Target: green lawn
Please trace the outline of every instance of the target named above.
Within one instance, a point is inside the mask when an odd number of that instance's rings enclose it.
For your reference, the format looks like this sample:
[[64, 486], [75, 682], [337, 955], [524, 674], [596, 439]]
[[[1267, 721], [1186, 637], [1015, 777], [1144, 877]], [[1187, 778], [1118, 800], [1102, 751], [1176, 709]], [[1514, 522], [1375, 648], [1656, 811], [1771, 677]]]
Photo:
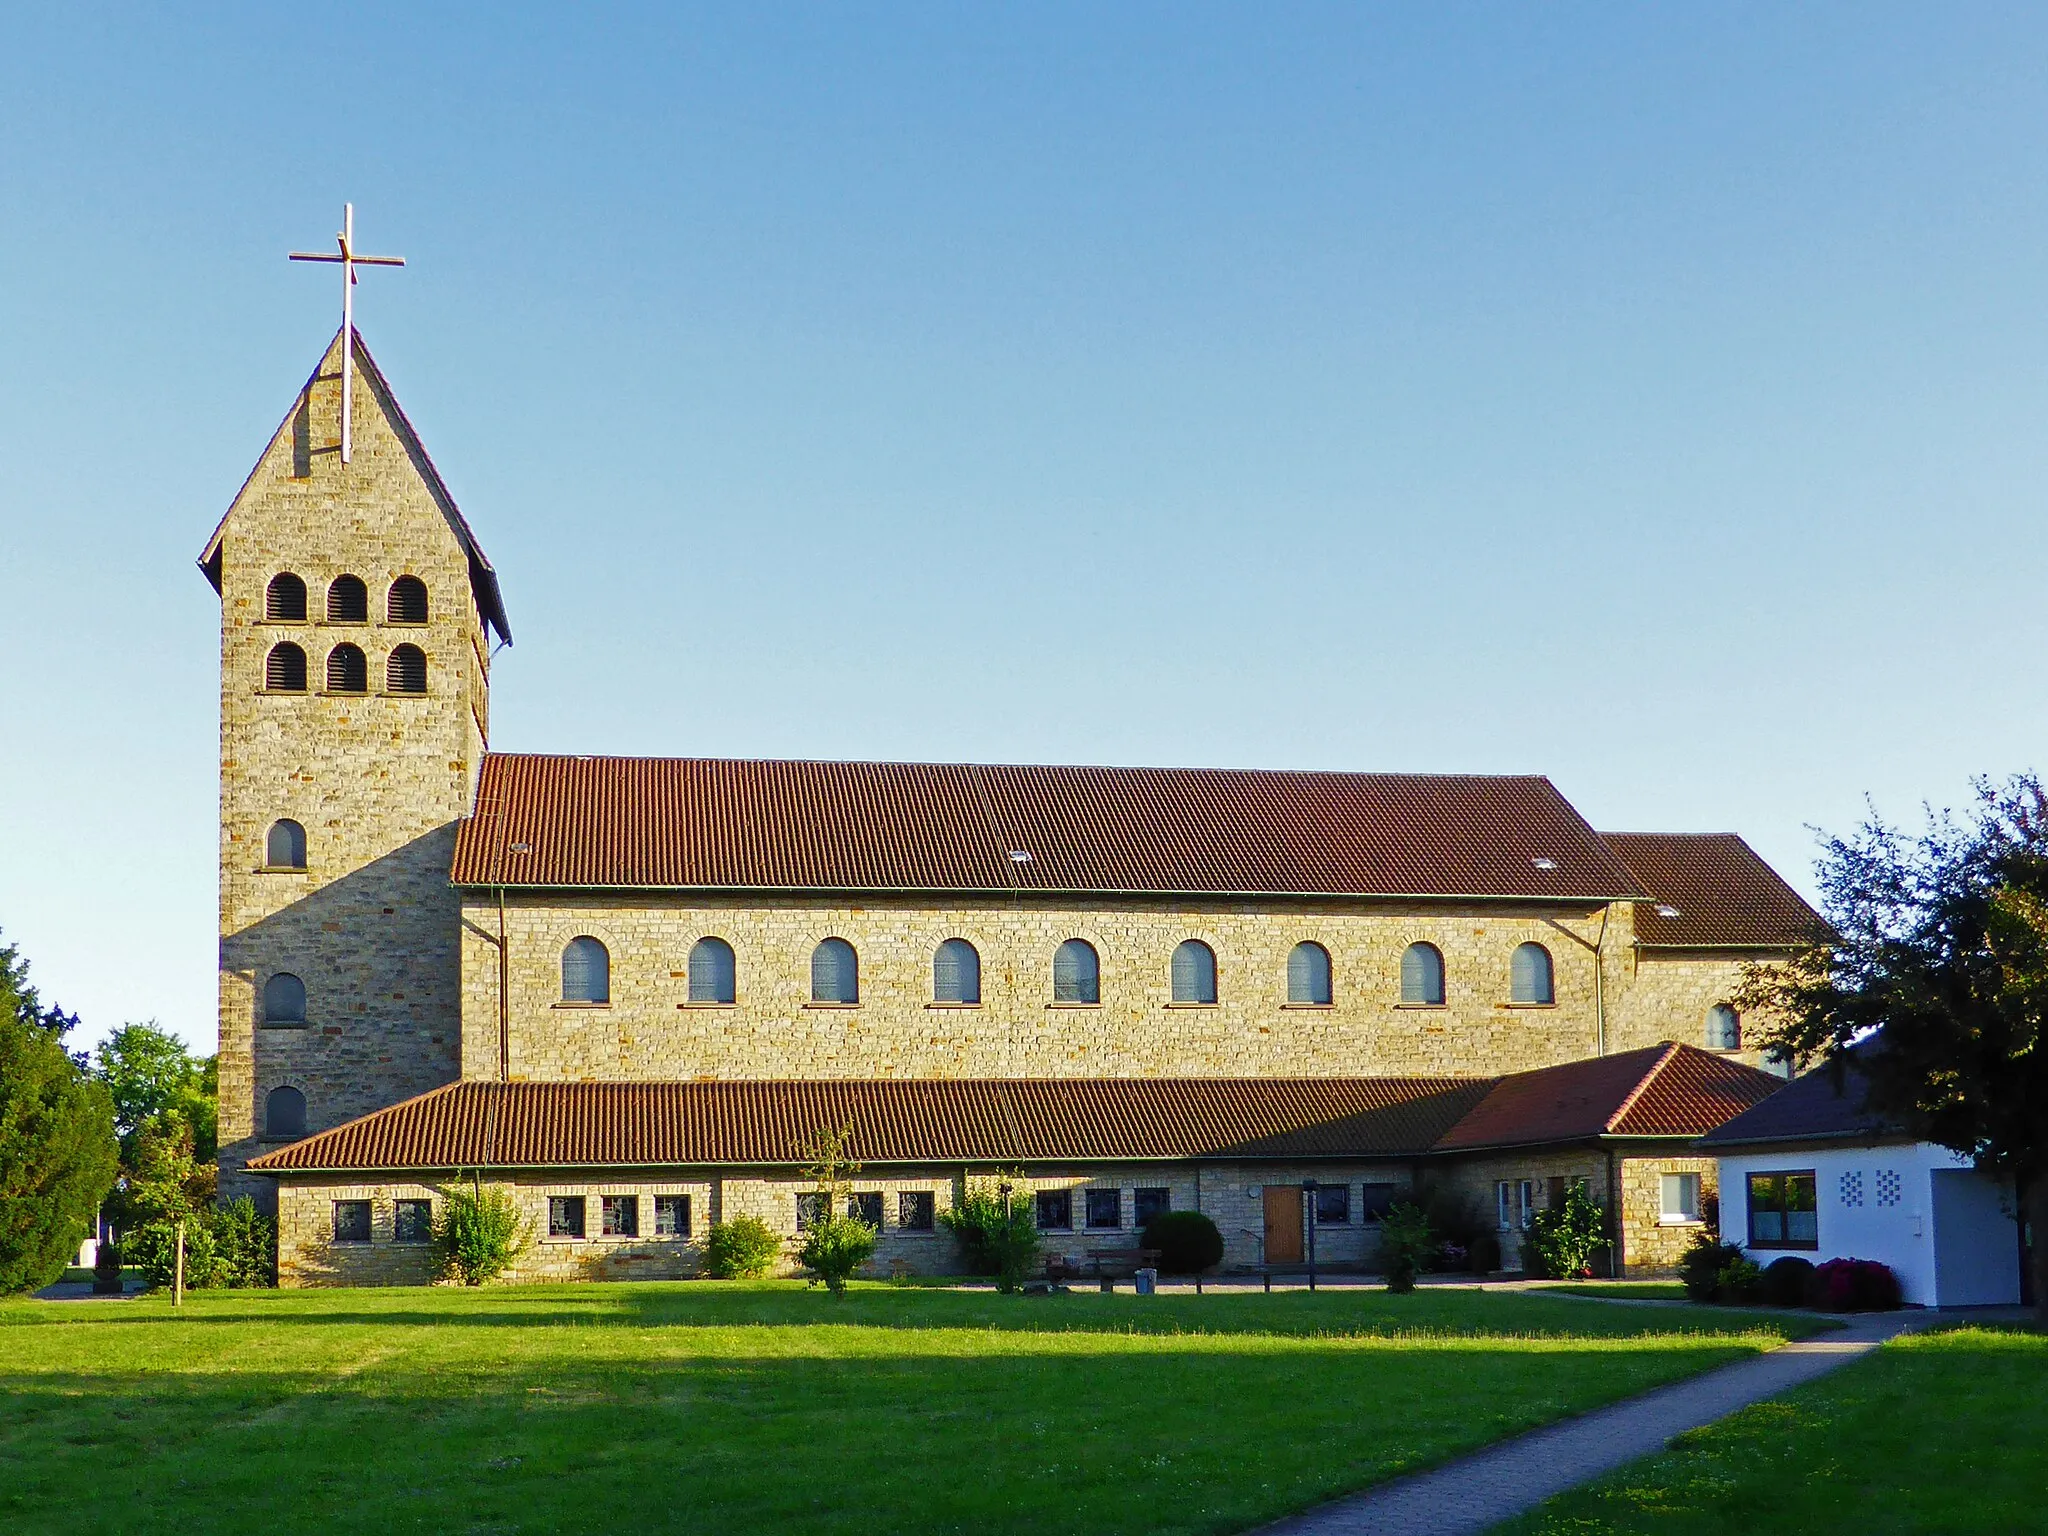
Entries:
[[1682, 1301], [1687, 1299], [1681, 1282], [1640, 1282], [1612, 1281], [1608, 1282], [1572, 1282], [1543, 1286], [1544, 1291], [1612, 1299]]
[[1533, 1515], [1500, 1528], [1499, 1536], [1721, 1536], [1725, 1533], [1823, 1533], [1852, 1529], [1861, 1535], [2039, 1532], [2048, 1513], [2048, 1334], [1973, 1328], [1898, 1338], [1867, 1358], [1779, 1399], [1755, 1405], [1713, 1426], [1681, 1436], [1670, 1451], [1628, 1467], [1610, 1479], [1552, 1500]]
[[192, 1298], [180, 1316], [162, 1300], [0, 1304], [0, 1529], [8, 1532], [357, 1531], [973, 1532], [1226, 1532], [1771, 1345], [1811, 1324], [1757, 1313], [1592, 1307], [1567, 1299], [1441, 1291], [1025, 1298], [869, 1285], [840, 1302], [792, 1284], [697, 1284], [213, 1294]]

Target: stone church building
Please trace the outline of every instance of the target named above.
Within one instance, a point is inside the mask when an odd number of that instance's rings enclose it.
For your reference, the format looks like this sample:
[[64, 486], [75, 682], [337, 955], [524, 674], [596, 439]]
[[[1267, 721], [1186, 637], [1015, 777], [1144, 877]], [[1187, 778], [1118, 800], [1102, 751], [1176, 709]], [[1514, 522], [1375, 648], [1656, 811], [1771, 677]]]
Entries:
[[1744, 963], [1782, 957], [1816, 919], [1738, 836], [1596, 833], [1546, 778], [512, 755], [489, 751], [491, 657], [512, 636], [496, 572], [359, 336], [353, 337], [353, 455], [338, 453], [342, 337], [336, 337], [207, 544], [199, 563], [221, 598], [220, 1093], [222, 1187], [278, 1210], [282, 1284], [416, 1282], [430, 1278], [425, 1225], [452, 1180], [479, 1178], [513, 1190], [535, 1229], [521, 1277], [656, 1277], [694, 1274], [707, 1226], [744, 1212], [796, 1233], [804, 1141], [851, 1125], [859, 1209], [881, 1227], [878, 1272], [949, 1272], [958, 1257], [936, 1218], [975, 1176], [1006, 1171], [1032, 1200], [1050, 1252], [1129, 1246], [1154, 1210], [1198, 1208], [1218, 1221], [1229, 1267], [1296, 1261], [1312, 1225], [1322, 1262], [1371, 1267], [1386, 1204], [1429, 1188], [1496, 1225], [1511, 1264], [1532, 1212], [1577, 1178], [1619, 1217], [1619, 1261], [1630, 1271], [1666, 1267], [1698, 1225], [1714, 1174], [1691, 1141], [1776, 1089], [1730, 1003]]

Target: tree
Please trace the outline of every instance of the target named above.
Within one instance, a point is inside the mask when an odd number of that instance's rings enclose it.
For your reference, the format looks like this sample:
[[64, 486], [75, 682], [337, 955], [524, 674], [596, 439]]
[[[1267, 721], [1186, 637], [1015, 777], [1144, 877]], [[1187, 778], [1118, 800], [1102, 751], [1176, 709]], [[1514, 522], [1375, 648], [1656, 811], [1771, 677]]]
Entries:
[[1016, 1198], [1021, 1171], [967, 1182], [958, 1204], [938, 1213], [938, 1222], [957, 1240], [969, 1273], [996, 1276], [998, 1292], [1009, 1294], [1017, 1291], [1035, 1262], [1041, 1243], [1031, 1202]]
[[95, 1072], [111, 1091], [125, 1170], [136, 1168], [138, 1136], [152, 1123], [175, 1118], [191, 1130], [192, 1156], [201, 1162], [213, 1162], [217, 1151], [217, 1058], [196, 1058], [183, 1041], [153, 1022], [122, 1025], [97, 1048]]
[[1908, 1133], [1970, 1156], [1981, 1170], [2013, 1178], [2033, 1233], [2034, 1293], [2048, 1321], [2048, 798], [2036, 777], [2022, 776], [2001, 786], [1979, 782], [1977, 803], [1966, 815], [1930, 815], [1925, 832], [1911, 836], [1871, 818], [1851, 836], [1826, 840], [1818, 871], [1829, 925], [1782, 967], [1750, 967], [1737, 1004], [1773, 1016], [1762, 1042], [1797, 1063], [1824, 1061], [1838, 1074], [1849, 1069], [1851, 1047], [1874, 1114], [1902, 1125]]
[[433, 1222], [432, 1233], [443, 1277], [455, 1279], [468, 1286], [480, 1286], [503, 1275], [531, 1245], [531, 1230], [511, 1196], [501, 1185], [483, 1186], [478, 1175], [467, 1190], [459, 1183], [444, 1191], [440, 1212]]
[[848, 1278], [873, 1256], [878, 1235], [876, 1228], [851, 1211], [851, 1178], [860, 1168], [847, 1154], [851, 1125], [815, 1134], [804, 1150], [814, 1191], [796, 1258], [815, 1280], [823, 1282], [835, 1298], [843, 1297]]
[[95, 1222], [99, 1204], [115, 1180], [117, 1154], [111, 1097], [64, 1048], [63, 1036], [75, 1021], [55, 1008], [44, 1009], [26, 979], [26, 967], [12, 946], [0, 946], [0, 1293], [37, 1289], [57, 1278]]

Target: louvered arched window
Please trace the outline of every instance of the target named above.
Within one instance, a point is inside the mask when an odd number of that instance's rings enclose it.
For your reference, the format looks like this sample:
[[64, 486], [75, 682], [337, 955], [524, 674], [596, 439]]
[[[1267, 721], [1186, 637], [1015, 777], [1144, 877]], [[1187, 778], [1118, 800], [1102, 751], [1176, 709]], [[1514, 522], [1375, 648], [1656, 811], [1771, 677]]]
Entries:
[[1734, 1008], [1720, 1003], [1709, 1009], [1706, 1022], [1706, 1049], [1720, 1051], [1735, 1051], [1741, 1049], [1741, 1026], [1739, 1016]]
[[368, 619], [368, 599], [366, 583], [360, 578], [349, 573], [335, 578], [328, 587], [326, 602], [326, 616], [329, 623], [366, 623]]
[[693, 1003], [732, 1004], [736, 999], [736, 963], [733, 948], [721, 938], [708, 935], [694, 943], [688, 958], [688, 1000]]
[[1554, 983], [1552, 958], [1548, 950], [1539, 944], [1531, 942], [1516, 947], [1511, 959], [1511, 1002], [1528, 1004], [1550, 1004], [1554, 1002]]
[[296, 644], [284, 642], [272, 647], [266, 659], [265, 674], [265, 689], [272, 692], [305, 692], [307, 687], [307, 660], [304, 650]]
[[1410, 1005], [1438, 1006], [1445, 1002], [1445, 972], [1443, 956], [1436, 946], [1425, 942], [1415, 942], [1404, 951], [1401, 964], [1401, 1002]]
[[335, 646], [329, 653], [326, 666], [326, 688], [329, 693], [365, 693], [368, 688], [368, 666], [364, 652], [354, 644], [345, 643]]
[[1065, 941], [1056, 948], [1053, 967], [1054, 1002], [1066, 1004], [1100, 1004], [1100, 980], [1098, 956], [1093, 946], [1084, 940], [1076, 938]]
[[307, 617], [307, 590], [304, 581], [298, 575], [288, 572], [280, 572], [272, 578], [266, 590], [265, 617], [267, 621], [290, 622], [304, 622]]
[[280, 819], [271, 826], [267, 834], [265, 863], [267, 867], [275, 869], [304, 869], [306, 865], [306, 836], [303, 826], [294, 820]]
[[981, 1000], [981, 970], [977, 951], [969, 941], [956, 938], [941, 943], [934, 955], [934, 1001], [945, 1004], [978, 1004]]
[[1217, 1000], [1216, 966], [1214, 953], [1207, 944], [1197, 940], [1187, 940], [1179, 945], [1173, 955], [1171, 965], [1171, 990], [1173, 1002], [1185, 1004], [1214, 1004]]
[[1328, 951], [1319, 943], [1303, 942], [1296, 945], [1289, 955], [1287, 971], [1288, 1003], [1296, 1005], [1327, 1006], [1333, 1001], [1332, 965]]
[[393, 648], [387, 663], [387, 691], [394, 694], [424, 694], [427, 690], [427, 664], [425, 654], [416, 646], [404, 644]]
[[852, 945], [843, 939], [835, 937], [824, 940], [815, 948], [812, 960], [812, 1002], [853, 1005], [859, 1000], [857, 955]]
[[293, 1138], [305, 1136], [307, 1126], [307, 1107], [304, 1095], [297, 1087], [281, 1086], [270, 1090], [265, 1099], [264, 1136], [271, 1138]]
[[394, 580], [389, 590], [387, 605], [387, 621], [394, 624], [424, 624], [428, 622], [428, 593], [424, 582], [416, 576], [406, 575]]
[[303, 1025], [307, 1016], [307, 993], [303, 982], [298, 976], [288, 973], [276, 973], [266, 981], [263, 991], [263, 1020], [268, 1025]]
[[609, 1002], [609, 959], [607, 947], [595, 937], [579, 936], [570, 941], [563, 951], [561, 963], [561, 1000], [566, 1003], [600, 1004]]

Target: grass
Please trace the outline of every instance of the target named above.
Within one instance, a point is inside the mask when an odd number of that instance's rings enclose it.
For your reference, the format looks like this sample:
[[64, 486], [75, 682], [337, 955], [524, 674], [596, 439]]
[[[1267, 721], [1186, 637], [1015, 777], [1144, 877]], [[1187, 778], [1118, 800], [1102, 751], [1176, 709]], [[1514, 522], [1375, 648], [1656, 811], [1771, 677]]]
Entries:
[[1004, 1298], [985, 1293], [857, 1286], [842, 1303], [792, 1284], [690, 1284], [495, 1289], [209, 1293], [174, 1314], [165, 1300], [0, 1304], [0, 1531], [258, 1532], [307, 1523], [336, 1533], [747, 1530], [786, 1532], [1227, 1532], [1761, 1349], [1813, 1325], [1757, 1313], [1590, 1307], [1572, 1300], [1443, 1291]]
[[1563, 1283], [1543, 1286], [1541, 1290], [1548, 1292], [1616, 1299], [1673, 1301], [1683, 1301], [1687, 1297], [1681, 1282], [1652, 1282], [1598, 1281]]
[[1870, 1356], [1778, 1399], [1754, 1405], [1715, 1425], [1680, 1436], [1670, 1450], [1545, 1504], [1530, 1516], [1500, 1528], [1500, 1536], [1706, 1536], [1710, 1533], [1818, 1533], [1854, 1528], [1861, 1536], [1924, 1533], [2002, 1533], [2042, 1529], [2048, 1457], [2048, 1334], [1969, 1328], [1898, 1337]]

